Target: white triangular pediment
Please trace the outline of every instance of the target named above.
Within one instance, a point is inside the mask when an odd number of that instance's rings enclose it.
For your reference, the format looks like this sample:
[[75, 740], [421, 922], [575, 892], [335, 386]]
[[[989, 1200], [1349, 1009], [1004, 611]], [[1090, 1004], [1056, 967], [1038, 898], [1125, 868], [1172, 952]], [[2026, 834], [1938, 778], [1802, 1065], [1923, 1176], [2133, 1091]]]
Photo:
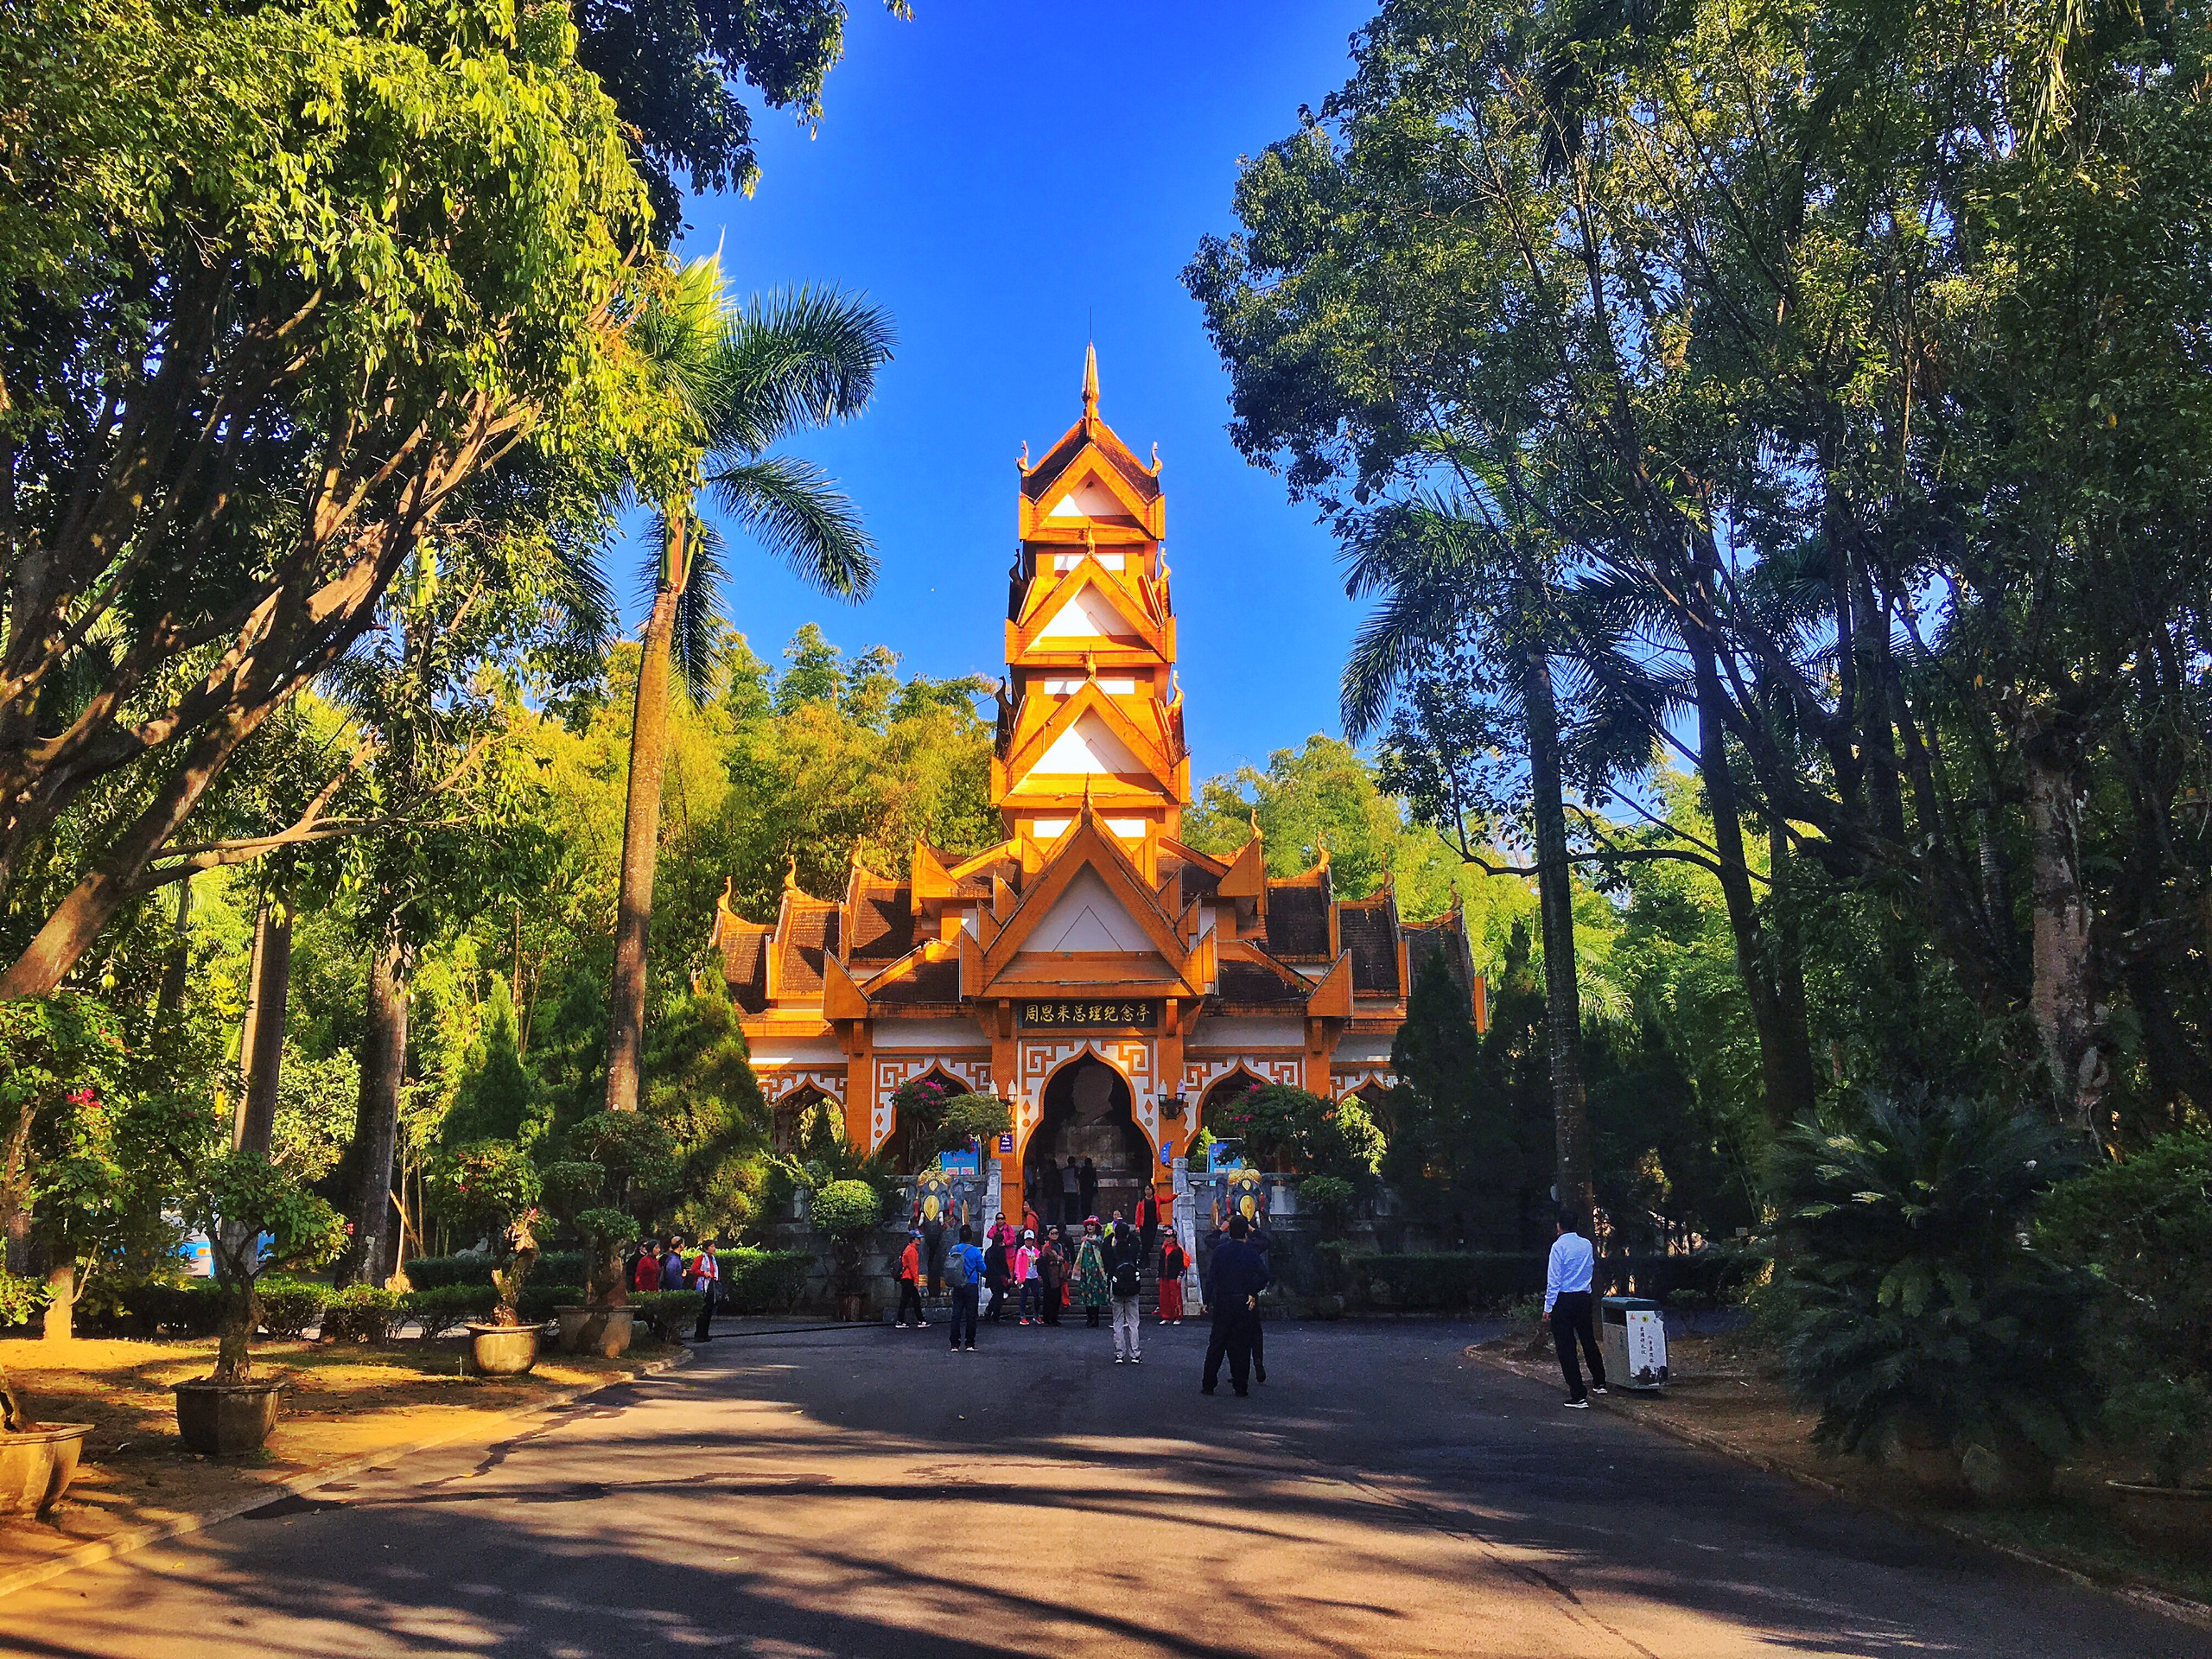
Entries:
[[1129, 508], [1094, 475], [1087, 475], [1080, 485], [1060, 496], [1046, 517], [1052, 519], [1108, 517], [1128, 518]]
[[1095, 711], [1084, 712], [1058, 737], [1030, 770], [1048, 774], [1128, 774], [1143, 772], [1143, 765]]
[[1087, 868], [1078, 873], [1021, 945], [1020, 952], [1108, 951], [1158, 954], [1152, 941], [1096, 871]]
[[1062, 604], [1036, 637], [1039, 639], [1096, 639], [1132, 637], [1135, 632], [1107, 595], [1096, 586], [1087, 582]]

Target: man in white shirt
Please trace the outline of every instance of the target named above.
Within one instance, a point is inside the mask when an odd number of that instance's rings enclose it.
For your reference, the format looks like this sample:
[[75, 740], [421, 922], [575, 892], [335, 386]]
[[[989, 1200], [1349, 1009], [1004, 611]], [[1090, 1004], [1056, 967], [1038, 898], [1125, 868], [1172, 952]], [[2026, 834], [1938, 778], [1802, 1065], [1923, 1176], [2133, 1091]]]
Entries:
[[1574, 1409], [1589, 1408], [1576, 1349], [1577, 1337], [1588, 1360], [1591, 1375], [1590, 1392], [1607, 1394], [1604, 1368], [1593, 1322], [1594, 1247], [1576, 1230], [1576, 1218], [1563, 1206], [1556, 1217], [1557, 1236], [1549, 1255], [1544, 1319], [1553, 1331], [1559, 1362], [1570, 1393], [1565, 1405]]

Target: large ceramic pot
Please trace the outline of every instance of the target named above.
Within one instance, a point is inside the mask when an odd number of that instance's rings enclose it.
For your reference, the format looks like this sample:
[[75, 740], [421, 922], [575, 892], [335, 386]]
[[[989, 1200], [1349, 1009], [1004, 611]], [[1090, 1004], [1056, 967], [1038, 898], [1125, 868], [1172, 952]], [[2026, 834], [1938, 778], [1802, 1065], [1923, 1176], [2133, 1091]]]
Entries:
[[527, 1374], [533, 1369], [539, 1351], [540, 1331], [535, 1325], [506, 1325], [471, 1323], [467, 1327], [471, 1339], [471, 1360], [476, 1373], [487, 1376], [517, 1376]]
[[626, 1351], [632, 1339], [635, 1310], [626, 1306], [613, 1308], [556, 1307], [560, 1332], [560, 1344], [564, 1352], [594, 1354], [611, 1358]]
[[16, 1514], [44, 1515], [65, 1495], [74, 1478], [82, 1440], [92, 1426], [87, 1423], [45, 1424], [14, 1433], [0, 1433], [0, 1516]]
[[207, 1456], [227, 1457], [242, 1455], [260, 1450], [273, 1430], [278, 1414], [278, 1397], [283, 1384], [276, 1381], [256, 1381], [241, 1383], [219, 1383], [209, 1379], [196, 1379], [175, 1385], [180, 1436], [188, 1449]]

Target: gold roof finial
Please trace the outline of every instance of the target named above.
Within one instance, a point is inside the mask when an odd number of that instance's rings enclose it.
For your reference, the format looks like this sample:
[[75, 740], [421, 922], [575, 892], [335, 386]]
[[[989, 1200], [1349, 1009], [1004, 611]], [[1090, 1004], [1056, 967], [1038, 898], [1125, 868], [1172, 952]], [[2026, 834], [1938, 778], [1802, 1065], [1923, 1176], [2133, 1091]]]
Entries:
[[1086, 419], [1096, 419], [1099, 390], [1095, 342], [1087, 345], [1083, 387], [1084, 414]]
[[787, 871], [784, 884], [785, 891], [794, 892], [798, 889], [796, 875], [796, 853], [788, 854]]
[[1155, 477], [1159, 475], [1161, 465], [1158, 444], [1156, 441], [1152, 444], [1150, 471]]
[[1018, 467], [1025, 475], [1032, 469], [1028, 451], [1028, 448], [1026, 439], [1022, 442], [1017, 461]]
[[1262, 833], [1255, 803], [1250, 807], [1249, 822], [1251, 839], [1256, 840], [1260, 838]]

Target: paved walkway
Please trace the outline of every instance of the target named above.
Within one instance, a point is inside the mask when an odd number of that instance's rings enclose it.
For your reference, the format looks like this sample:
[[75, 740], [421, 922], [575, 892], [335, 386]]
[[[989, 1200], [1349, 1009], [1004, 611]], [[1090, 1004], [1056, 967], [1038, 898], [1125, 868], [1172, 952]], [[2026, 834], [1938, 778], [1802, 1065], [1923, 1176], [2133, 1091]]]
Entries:
[[1657, 1438], [1604, 1414], [1566, 1414], [1553, 1391], [1465, 1361], [1465, 1326], [1271, 1325], [1272, 1380], [1245, 1400], [1197, 1393], [1200, 1328], [1148, 1329], [1145, 1365], [1112, 1366], [1107, 1336], [1077, 1325], [1055, 1332], [986, 1326], [978, 1354], [949, 1355], [939, 1329], [800, 1333], [719, 1340], [685, 1369], [598, 1397], [499, 1446], [436, 1452], [0, 1602], [0, 1654], [152, 1659], [281, 1656], [1264, 1656], [1268, 1659], [1421, 1654], [1713, 1659], [1775, 1655], [2212, 1657], [2212, 1635], [1915, 1533]]

